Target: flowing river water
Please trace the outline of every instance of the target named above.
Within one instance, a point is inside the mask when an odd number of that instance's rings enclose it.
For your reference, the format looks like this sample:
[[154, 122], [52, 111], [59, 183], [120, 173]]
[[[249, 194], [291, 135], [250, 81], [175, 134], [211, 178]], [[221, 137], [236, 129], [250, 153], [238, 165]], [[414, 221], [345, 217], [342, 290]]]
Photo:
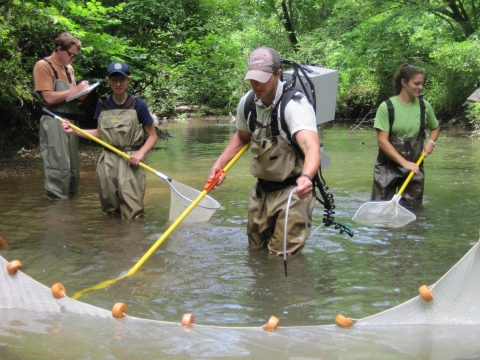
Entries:
[[[247, 218], [248, 195], [254, 179], [249, 172], [249, 151], [229, 171], [223, 185], [209, 194], [222, 205], [207, 223], [180, 225], [136, 273], [104, 289], [87, 293], [79, 300], [109, 310], [115, 302], [126, 302], [130, 315], [156, 320], [179, 321], [184, 313], [193, 312], [197, 323], [206, 325], [243, 326], [262, 325], [272, 315], [279, 317], [283, 326], [332, 324], [338, 312], [353, 318], [362, 318], [395, 306], [415, 296], [420, 285], [434, 283], [458, 261], [478, 239], [480, 207], [480, 142], [467, 136], [442, 132], [434, 152], [425, 160], [426, 178], [424, 204], [414, 209], [416, 221], [398, 229], [374, 228], [355, 223], [351, 218], [362, 204], [369, 201], [377, 148], [375, 132], [371, 129], [356, 130], [350, 135], [347, 125], [328, 124], [320, 126], [319, 135], [332, 164], [322, 174], [335, 197], [336, 220], [349, 226], [355, 233], [353, 239], [335, 229], [321, 227], [323, 207], [318, 203], [314, 211], [312, 232], [302, 253], [288, 260], [288, 277], [285, 277], [283, 259], [249, 248], [245, 230]], [[96, 191], [94, 166], [82, 168], [79, 194], [67, 201], [49, 201], [44, 194], [42, 174], [0, 179], [0, 234], [11, 246], [0, 250], [0, 254], [8, 260], [19, 259], [23, 264], [25, 273], [46, 286], [61, 281], [70, 296], [79, 291], [123, 274], [131, 268], [169, 226], [170, 187], [164, 182], [148, 172], [144, 217], [136, 220], [125, 220], [102, 215]], [[202, 122], [169, 124], [164, 128], [174, 137], [157, 143], [159, 150], [146, 156], [146, 164], [177, 181], [200, 190], [207, 180], [209, 169], [236, 129], [228, 120]]]

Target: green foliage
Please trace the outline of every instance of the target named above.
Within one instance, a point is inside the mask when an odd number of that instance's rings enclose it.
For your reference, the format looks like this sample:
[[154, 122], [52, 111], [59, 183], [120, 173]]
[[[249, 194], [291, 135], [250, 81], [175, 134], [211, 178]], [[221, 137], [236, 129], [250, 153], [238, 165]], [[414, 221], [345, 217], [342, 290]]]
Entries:
[[465, 105], [465, 113], [469, 123], [473, 126], [474, 130], [473, 130], [472, 134], [477, 137], [480, 137], [480, 103], [478, 102], [475, 103], [467, 102], [463, 105]]
[[236, 91], [241, 80], [242, 49], [229, 39], [211, 33], [198, 40], [190, 38], [184, 42], [173, 46], [172, 53], [182, 54], [183, 60], [175, 65], [163, 69], [161, 76], [157, 76], [153, 83], [148, 89], [146, 96], [150, 99], [149, 104], [160, 113], [170, 112], [178, 105], [204, 105], [214, 108], [224, 108], [230, 103], [235, 102], [240, 94]]
[[37, 126], [32, 119], [32, 113], [33, 93], [31, 87], [32, 78], [31, 74], [37, 53], [42, 52], [43, 45], [42, 40], [44, 36], [51, 36], [54, 31], [51, 27], [47, 25], [48, 15], [39, 9], [41, 2], [26, 2], [15, 0], [7, 0], [0, 5], [0, 110], [2, 114], [2, 130], [0, 134], [0, 156], [12, 153], [20, 148], [22, 144], [27, 144], [36, 138]]
[[437, 105], [436, 110], [446, 114], [450, 117], [453, 117], [461, 111], [463, 103], [470, 94], [476, 81], [480, 76], [480, 43], [475, 40], [465, 40], [467, 41], [448, 43], [437, 49], [430, 54], [431, 62], [428, 67], [432, 77], [429, 88], [425, 91], [425, 97], [431, 98]]
[[[422, 67], [426, 73], [424, 97], [432, 103], [438, 118], [447, 120], [464, 115], [471, 119], [477, 119], [471, 104], [465, 108], [464, 103], [480, 74], [478, 2], [458, 0], [387, 0], [165, 0], [102, 0], [3, 0], [0, 4], [0, 107], [3, 117], [0, 135], [0, 151], [6, 153], [23, 148], [36, 139], [40, 110], [33, 93], [32, 70], [36, 61], [52, 52], [53, 41], [63, 30], [72, 33], [82, 41], [82, 54], [74, 63], [77, 79], [104, 80], [106, 67], [111, 61], [122, 60], [131, 66], [133, 79], [130, 91], [145, 98], [151, 110], [162, 116], [172, 114], [178, 105], [198, 105], [225, 112], [232, 111], [241, 95], [249, 88], [248, 82], [243, 81], [247, 57], [251, 50], [262, 45], [273, 47], [286, 59], [338, 69], [340, 78], [337, 100], [337, 114], [341, 117], [353, 118], [365, 115], [387, 97], [392, 96], [392, 77], [399, 65], [406, 62]], [[86, 118], [92, 118], [95, 103], [95, 99], [83, 110]], [[97, 91], [104, 95], [109, 90], [103, 85]]]
[[346, 117], [359, 117], [367, 110], [375, 107], [386, 98], [394, 95], [392, 83], [394, 71], [403, 63], [409, 63], [425, 69], [426, 73], [425, 90], [423, 94], [434, 106], [437, 116], [447, 119], [462, 111], [462, 105], [472, 85], [480, 74], [478, 45], [473, 35], [465, 40], [461, 24], [447, 21], [448, 17], [438, 15], [447, 8], [443, 3], [433, 8], [429, 1], [413, 0], [409, 2], [378, 1], [368, 0], [352, 1], [344, 0], [338, 2], [323, 27], [301, 37], [299, 56], [306, 63], [314, 63], [339, 70], [340, 80], [337, 102], [338, 112]]

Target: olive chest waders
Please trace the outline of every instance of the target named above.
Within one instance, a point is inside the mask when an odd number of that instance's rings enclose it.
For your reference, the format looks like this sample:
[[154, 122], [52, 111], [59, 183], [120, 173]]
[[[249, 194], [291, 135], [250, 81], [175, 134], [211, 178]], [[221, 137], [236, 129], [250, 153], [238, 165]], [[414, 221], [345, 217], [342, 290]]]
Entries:
[[[279, 255], [283, 255], [284, 243], [285, 214], [290, 191], [297, 185], [296, 180], [302, 173], [304, 161], [297, 147], [289, 143], [280, 135], [279, 124], [283, 121], [278, 119], [277, 112], [280, 106], [281, 100], [276, 105], [269, 125], [271, 136], [257, 139], [254, 134], [256, 123], [256, 111], [249, 111], [245, 117], [249, 125], [251, 136], [251, 153], [250, 170], [253, 176], [257, 177], [258, 181], [253, 187], [250, 194], [247, 233], [250, 245], [257, 247], [267, 246], [270, 252]], [[290, 254], [298, 253], [304, 247], [311, 224], [313, 208], [315, 203], [315, 197], [313, 193], [302, 201], [297, 197], [292, 197], [289, 210], [289, 218], [287, 226], [287, 245], [286, 252]], [[308, 231], [305, 227], [304, 200], [307, 207]], [[247, 100], [246, 104], [253, 102], [252, 108], [256, 106], [251, 95], [251, 100]], [[287, 136], [292, 139], [288, 131]]]
[[[298, 253], [304, 246], [311, 227], [314, 204], [317, 199], [324, 207], [323, 225], [328, 226], [335, 225], [335, 229], [345, 232], [352, 237], [354, 232], [344, 225], [334, 221], [334, 205], [333, 194], [329, 193], [319, 167], [313, 181], [314, 191], [303, 201], [295, 197], [290, 197], [291, 190], [297, 185], [296, 181], [303, 171], [304, 161], [304, 156], [298, 145], [293, 142], [292, 137], [284, 116], [287, 104], [291, 101], [299, 101], [305, 96], [316, 112], [316, 99], [314, 85], [307, 75], [308, 68], [289, 60], [281, 59], [281, 63], [293, 66], [294, 70], [290, 80], [285, 82], [282, 96], [272, 111], [270, 124], [265, 125], [257, 123], [255, 96], [254, 92], [250, 91], [245, 100], [243, 111], [251, 134], [251, 156], [250, 170], [252, 174], [258, 178], [258, 183], [254, 185], [250, 194], [247, 232], [250, 244], [258, 247], [267, 245], [270, 252], [281, 256], [284, 251], [283, 242], [287, 239], [286, 253], [291, 254]], [[257, 140], [254, 134], [257, 127], [270, 128], [271, 136]], [[304, 79], [300, 82], [303, 92], [296, 88], [297, 78], [301, 73]], [[284, 232], [288, 204], [290, 198], [287, 228]], [[290, 143], [281, 136], [280, 129], [284, 132]], [[321, 199], [316, 195], [315, 188], [320, 191]], [[307, 220], [307, 228], [305, 224], [305, 209]], [[309, 89], [304, 85], [309, 83]]]
[[[126, 160], [105, 148], [98, 160], [96, 171], [97, 188], [103, 212], [115, 215], [120, 215], [124, 218], [132, 219], [143, 215], [144, 209], [143, 202], [146, 185], [146, 179], [145, 170], [138, 166], [129, 166]], [[107, 107], [108, 100], [103, 102], [103, 108], [98, 120], [98, 130], [103, 141], [131, 155], [135, 154], [140, 148], [144, 138], [143, 126], [139, 123], [135, 106], [135, 96], [130, 96], [124, 105], [123, 109], [111, 110]]]
[[[51, 199], [68, 199], [69, 196], [77, 194], [80, 176], [78, 154], [78, 145], [79, 139], [76, 135], [63, 133], [61, 129], [61, 123], [57, 120], [47, 115], [43, 115], [40, 120], [39, 138], [40, 146], [40, 153], [43, 167], [45, 188], [47, 197]], [[64, 101], [58, 104], [52, 105], [48, 105], [40, 94], [36, 93], [43, 107], [58, 115], [69, 120], [72, 124], [77, 125], [77, 115], [78, 113], [76, 101], [68, 102]], [[69, 82], [59, 80], [58, 73], [49, 61], [45, 58], [43, 60], [49, 64], [55, 76], [54, 87], [54, 91], [64, 91], [74, 87], [74, 81], [66, 66], [65, 71]]]

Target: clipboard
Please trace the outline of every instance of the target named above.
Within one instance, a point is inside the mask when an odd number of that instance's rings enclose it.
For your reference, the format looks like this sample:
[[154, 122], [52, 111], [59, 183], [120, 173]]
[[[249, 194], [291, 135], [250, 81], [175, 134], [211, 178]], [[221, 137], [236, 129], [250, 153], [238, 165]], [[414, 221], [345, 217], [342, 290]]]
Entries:
[[76, 94], [73, 96], [66, 99], [66, 102], [69, 102], [82, 96], [89, 93], [101, 83], [97, 82], [91, 85], [85, 90], [81, 92]]

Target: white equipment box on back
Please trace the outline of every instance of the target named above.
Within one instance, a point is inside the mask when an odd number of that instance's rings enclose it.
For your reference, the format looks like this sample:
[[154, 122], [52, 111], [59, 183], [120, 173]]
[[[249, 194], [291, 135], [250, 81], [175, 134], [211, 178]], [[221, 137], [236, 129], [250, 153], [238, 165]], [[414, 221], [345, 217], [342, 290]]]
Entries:
[[[314, 85], [316, 97], [316, 114], [317, 126], [323, 123], [334, 120], [335, 116], [337, 90], [338, 84], [338, 71], [330, 69], [313, 66], [302, 66], [310, 71], [305, 70], [307, 75]], [[301, 81], [304, 85], [306, 90], [310, 92], [310, 85], [301, 72], [298, 74], [296, 87], [304, 92], [302, 85], [298, 82]], [[290, 80], [294, 70], [285, 70], [284, 74], [284, 80]]]

